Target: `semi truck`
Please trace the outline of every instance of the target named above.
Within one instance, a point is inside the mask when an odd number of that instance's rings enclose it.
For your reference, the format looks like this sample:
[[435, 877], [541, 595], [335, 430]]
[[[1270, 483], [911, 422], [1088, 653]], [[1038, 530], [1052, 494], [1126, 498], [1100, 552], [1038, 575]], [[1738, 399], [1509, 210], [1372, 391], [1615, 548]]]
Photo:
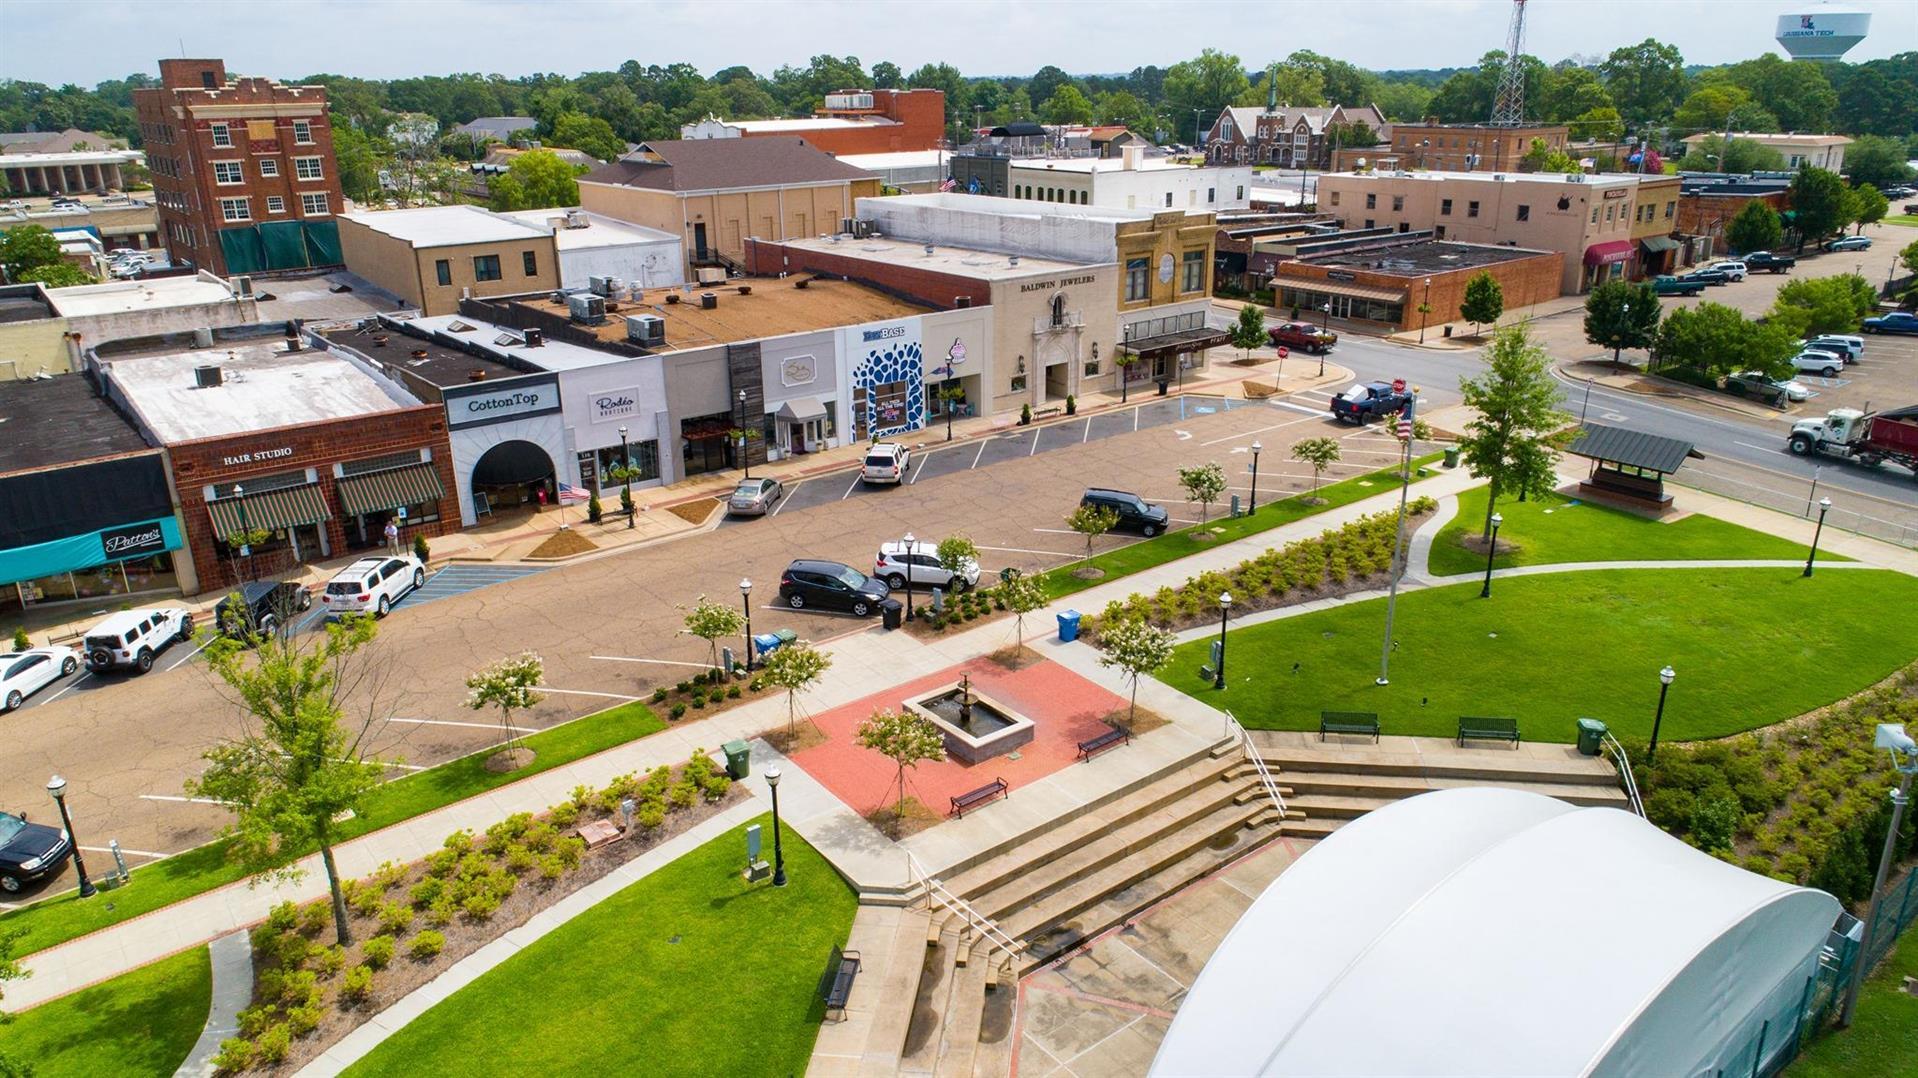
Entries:
[[1824, 418], [1803, 420], [1794, 424], [1788, 444], [1791, 453], [1802, 456], [1820, 454], [1837, 457], [1874, 467], [1885, 461], [1891, 461], [1910, 469], [1918, 479], [1918, 405], [1868, 414], [1855, 409], [1833, 409]]

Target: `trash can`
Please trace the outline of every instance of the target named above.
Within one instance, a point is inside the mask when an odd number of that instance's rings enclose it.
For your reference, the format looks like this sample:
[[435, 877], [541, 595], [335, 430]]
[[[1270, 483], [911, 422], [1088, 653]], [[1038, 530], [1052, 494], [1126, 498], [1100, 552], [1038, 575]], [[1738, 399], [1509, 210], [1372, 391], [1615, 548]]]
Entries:
[[1072, 642], [1077, 639], [1082, 614], [1075, 610], [1068, 610], [1057, 615], [1058, 627], [1058, 637], [1061, 642]]
[[1583, 717], [1577, 720], [1578, 733], [1577, 738], [1577, 749], [1582, 755], [1595, 756], [1600, 755], [1602, 739], [1607, 732], [1607, 726], [1600, 720]]
[[1161, 379], [1156, 382], [1158, 396], [1167, 396], [1170, 383], [1169, 380]]
[[901, 628], [903, 621], [903, 614], [904, 606], [899, 600], [887, 599], [880, 604], [884, 627], [889, 630], [895, 630]]
[[732, 740], [723, 744], [722, 749], [726, 759], [726, 772], [733, 780], [743, 780], [750, 775], [750, 747], [745, 740]]
[[1444, 454], [1444, 466], [1449, 469], [1457, 467], [1460, 461], [1461, 451], [1457, 446], [1452, 446], [1445, 449]]

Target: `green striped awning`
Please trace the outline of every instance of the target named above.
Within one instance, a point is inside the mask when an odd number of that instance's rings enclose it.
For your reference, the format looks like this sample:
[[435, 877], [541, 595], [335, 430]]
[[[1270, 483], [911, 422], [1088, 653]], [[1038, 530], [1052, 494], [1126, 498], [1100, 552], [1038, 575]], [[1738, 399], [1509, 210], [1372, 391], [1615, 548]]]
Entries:
[[[277, 530], [302, 525], [315, 524], [330, 518], [319, 485], [315, 483], [249, 494], [241, 498], [227, 498], [207, 503], [217, 536], [228, 537], [249, 529]], [[244, 527], [242, 523], [242, 505], [244, 509]]]
[[444, 489], [435, 466], [430, 463], [419, 463], [365, 474], [340, 478], [338, 484], [342, 512], [348, 517], [437, 501], [444, 497]]

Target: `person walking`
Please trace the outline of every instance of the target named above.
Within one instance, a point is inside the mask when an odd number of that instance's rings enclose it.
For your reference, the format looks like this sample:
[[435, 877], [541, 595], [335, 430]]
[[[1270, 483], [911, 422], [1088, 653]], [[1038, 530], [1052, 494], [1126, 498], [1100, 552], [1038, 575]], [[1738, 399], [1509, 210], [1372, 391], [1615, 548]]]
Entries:
[[384, 528], [384, 537], [389, 553], [399, 553], [399, 529], [396, 519], [390, 517]]

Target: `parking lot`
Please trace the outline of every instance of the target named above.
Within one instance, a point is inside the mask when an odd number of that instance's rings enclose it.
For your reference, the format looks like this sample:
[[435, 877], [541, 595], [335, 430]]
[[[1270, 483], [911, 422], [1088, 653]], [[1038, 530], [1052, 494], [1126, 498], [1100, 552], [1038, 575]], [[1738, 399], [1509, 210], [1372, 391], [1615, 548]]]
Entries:
[[1821, 416], [1833, 408], [1855, 408], [1867, 411], [1918, 403], [1918, 337], [1883, 334], [1866, 334], [1864, 351], [1858, 362], [1846, 365], [1837, 378], [1827, 378], [1810, 374], [1799, 374], [1795, 378], [1813, 392], [1810, 399], [1794, 406], [1799, 418]]

